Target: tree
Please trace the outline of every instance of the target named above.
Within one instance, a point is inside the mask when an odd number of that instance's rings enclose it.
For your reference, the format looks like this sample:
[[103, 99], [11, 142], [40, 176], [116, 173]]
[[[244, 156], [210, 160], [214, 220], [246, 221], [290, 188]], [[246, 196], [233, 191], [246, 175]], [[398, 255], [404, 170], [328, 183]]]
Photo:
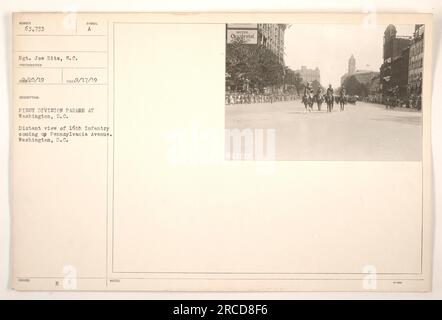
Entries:
[[285, 84], [286, 84], [294, 88], [298, 94], [299, 96], [299, 94], [304, 88], [303, 80], [300, 74], [295, 72], [288, 67], [285, 67]]
[[345, 89], [347, 94], [352, 95], [356, 95], [364, 97], [368, 95], [369, 91], [369, 89], [368, 85], [362, 84], [364, 83], [359, 82], [355, 76], [351, 76], [344, 80], [343, 86]]
[[261, 90], [266, 87], [279, 86], [284, 83], [284, 67], [279, 61], [278, 57], [269, 49], [261, 45], [255, 45], [245, 44], [241, 39], [227, 45], [226, 52], [226, 72], [228, 75], [228, 82], [237, 87], [242, 85], [247, 81], [251, 87], [260, 89]]
[[239, 38], [238, 40], [232, 43], [227, 45], [226, 50], [226, 72], [230, 83], [237, 86], [243, 83], [244, 76], [247, 69], [248, 50], [248, 46], [243, 43]]
[[300, 73], [295, 73], [295, 79], [294, 84], [298, 92], [299, 93], [302, 89], [303, 91], [304, 87], [303, 78], [302, 78]]
[[320, 85], [319, 81], [315, 80], [312, 83], [312, 87], [314, 92], [316, 93], [320, 87], [321, 88], [322, 88], [321, 83]]

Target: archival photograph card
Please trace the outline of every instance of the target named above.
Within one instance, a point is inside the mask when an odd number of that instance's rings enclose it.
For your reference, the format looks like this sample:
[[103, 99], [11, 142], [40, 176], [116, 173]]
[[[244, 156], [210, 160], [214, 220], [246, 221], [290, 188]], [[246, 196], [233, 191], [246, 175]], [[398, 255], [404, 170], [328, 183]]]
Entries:
[[244, 13], [13, 13], [11, 168], [12, 206], [12, 254], [11, 287], [17, 290], [198, 291], [431, 291], [432, 274], [432, 199], [431, 164], [432, 14]]

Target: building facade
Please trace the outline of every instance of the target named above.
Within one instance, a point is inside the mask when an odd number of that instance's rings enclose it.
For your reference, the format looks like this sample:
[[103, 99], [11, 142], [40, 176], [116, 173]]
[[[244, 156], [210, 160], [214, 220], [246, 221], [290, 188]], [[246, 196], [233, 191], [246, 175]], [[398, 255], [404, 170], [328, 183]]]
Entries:
[[285, 24], [257, 24], [257, 32], [258, 44], [263, 45], [272, 51], [278, 58], [280, 63], [284, 65], [284, 36], [287, 25]]
[[424, 52], [424, 25], [416, 25], [415, 30], [412, 41], [410, 46], [409, 55], [408, 83], [408, 87], [407, 90], [409, 95], [421, 95], [422, 87], [423, 56]]
[[410, 48], [408, 47], [403, 49], [399, 56], [394, 58], [391, 65], [392, 67], [392, 74], [391, 72], [392, 77], [390, 82], [394, 87], [399, 97], [403, 97], [407, 96], [408, 92], [408, 85], [409, 63], [409, 54]]
[[411, 37], [407, 36], [398, 36], [396, 28], [394, 25], [389, 25], [384, 32], [383, 53], [383, 63], [380, 68], [380, 89], [383, 97], [387, 97], [395, 95], [404, 96], [407, 90], [408, 74], [408, 59], [409, 47], [411, 43]]
[[299, 73], [304, 83], [316, 81], [320, 83], [320, 71], [318, 67], [317, 67], [314, 69], [310, 69], [305, 66], [301, 66], [301, 69], [295, 70], [295, 73]]

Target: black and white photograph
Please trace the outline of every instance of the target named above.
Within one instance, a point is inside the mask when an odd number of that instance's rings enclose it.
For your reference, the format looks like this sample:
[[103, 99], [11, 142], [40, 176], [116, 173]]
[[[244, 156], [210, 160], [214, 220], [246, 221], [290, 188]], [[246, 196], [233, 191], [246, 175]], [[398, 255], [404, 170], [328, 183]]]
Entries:
[[366, 24], [238, 24], [226, 24], [225, 122], [226, 130], [226, 160], [305, 160], [420, 161], [422, 157], [422, 90], [425, 25], [418, 24], [396, 25]]

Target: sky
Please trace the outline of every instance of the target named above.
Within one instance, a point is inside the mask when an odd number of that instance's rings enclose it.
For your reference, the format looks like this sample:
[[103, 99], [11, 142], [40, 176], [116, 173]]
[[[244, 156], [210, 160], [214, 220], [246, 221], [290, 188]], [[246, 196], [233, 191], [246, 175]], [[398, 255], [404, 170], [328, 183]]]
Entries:
[[[383, 35], [387, 25], [366, 26], [362, 25], [326, 24], [292, 24], [285, 32], [285, 64], [293, 70], [300, 69], [303, 65], [309, 68], [313, 68], [317, 67], [320, 69], [321, 83], [324, 87], [331, 83], [334, 88], [340, 86], [340, 77], [348, 71], [348, 59], [353, 54], [356, 60], [356, 69], [379, 71], [382, 62], [383, 44]], [[396, 25], [397, 33], [398, 36], [412, 36], [414, 29], [414, 25]]]

